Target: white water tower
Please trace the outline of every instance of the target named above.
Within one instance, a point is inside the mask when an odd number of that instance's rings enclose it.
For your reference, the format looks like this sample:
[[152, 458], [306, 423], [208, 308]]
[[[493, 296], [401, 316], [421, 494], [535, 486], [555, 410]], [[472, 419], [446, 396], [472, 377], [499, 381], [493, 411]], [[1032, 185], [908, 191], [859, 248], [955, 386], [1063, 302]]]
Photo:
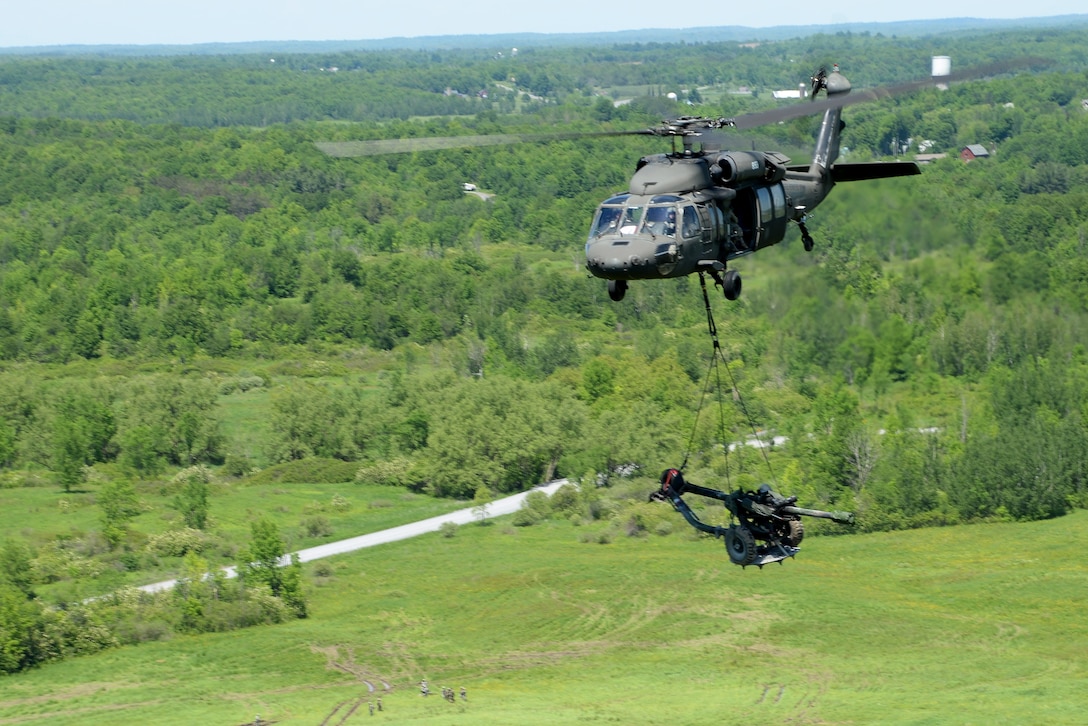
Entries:
[[931, 76], [936, 83], [937, 87], [942, 90], [947, 90], [948, 86], [946, 80], [951, 72], [951, 58], [948, 56], [932, 56]]

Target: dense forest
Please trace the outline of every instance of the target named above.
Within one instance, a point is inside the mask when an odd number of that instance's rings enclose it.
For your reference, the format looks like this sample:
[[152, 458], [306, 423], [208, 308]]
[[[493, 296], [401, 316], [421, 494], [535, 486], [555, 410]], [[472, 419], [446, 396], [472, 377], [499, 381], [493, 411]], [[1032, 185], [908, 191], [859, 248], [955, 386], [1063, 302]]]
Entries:
[[[230, 481], [275, 464], [342, 462], [350, 480], [466, 499], [518, 491], [560, 474], [606, 490], [616, 478], [655, 476], [691, 454], [696, 473], [742, 487], [765, 479], [815, 505], [856, 509], [863, 530], [1058, 516], [1088, 502], [1088, 60], [1081, 33], [1034, 29], [961, 37], [896, 38], [843, 34], [745, 47], [736, 43], [529, 49], [515, 56], [476, 51], [393, 51], [286, 56], [0, 58], [0, 477], [4, 488], [50, 486], [61, 492], [95, 491], [103, 512], [103, 558], [119, 559], [142, 544], [131, 526], [134, 497], [172, 480], [179, 528], [202, 530], [199, 497], [174, 478], [194, 466]], [[958, 68], [1027, 55], [1050, 64], [848, 109], [842, 146], [852, 161], [944, 152], [919, 177], [840, 185], [809, 222], [818, 248], [805, 255], [796, 236], [739, 264], [746, 278], [745, 296], [733, 305], [714, 300], [727, 367], [707, 390], [711, 348], [697, 279], [640, 283], [618, 304], [582, 269], [582, 246], [595, 205], [627, 182], [640, 155], [667, 150], [643, 139], [592, 139], [351, 159], [327, 158], [314, 143], [325, 140], [631, 129], [684, 113], [733, 115], [774, 105], [769, 90], [796, 87], [815, 67], [839, 59], [857, 87], [925, 77], [933, 53], [952, 54]], [[7, 581], [26, 595], [42, 583], [51, 543], [38, 538], [6, 544]], [[231, 439], [222, 423], [223, 407], [254, 391], [267, 392], [267, 437]], [[808, 118], [761, 130], [758, 139], [803, 161], [819, 120]], [[755, 436], [784, 440], [770, 451], [723, 445]], [[958, 153], [966, 144], [983, 144], [991, 156], [965, 164]], [[467, 181], [487, 194], [464, 194]]]

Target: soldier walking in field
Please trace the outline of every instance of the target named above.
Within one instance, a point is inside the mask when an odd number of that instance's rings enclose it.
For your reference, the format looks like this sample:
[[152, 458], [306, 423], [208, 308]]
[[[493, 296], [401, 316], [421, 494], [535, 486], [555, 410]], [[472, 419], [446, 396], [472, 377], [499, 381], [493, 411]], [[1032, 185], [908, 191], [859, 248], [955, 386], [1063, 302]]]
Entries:
[[467, 693], [466, 688], [462, 686], [460, 689], [460, 695], [462, 700], [467, 702]]

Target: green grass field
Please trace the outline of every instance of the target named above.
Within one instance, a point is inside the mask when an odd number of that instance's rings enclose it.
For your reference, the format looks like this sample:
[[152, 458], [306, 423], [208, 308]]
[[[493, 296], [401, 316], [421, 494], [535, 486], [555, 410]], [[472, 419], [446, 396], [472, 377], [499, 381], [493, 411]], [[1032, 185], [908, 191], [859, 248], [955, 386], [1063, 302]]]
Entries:
[[[747, 723], [1083, 723], [1088, 703], [1088, 568], [1083, 561], [1088, 511], [1059, 519], [1025, 524], [993, 524], [853, 536], [808, 538], [799, 557], [781, 566], [743, 570], [729, 564], [720, 542], [680, 534], [640, 539], [622, 537], [607, 545], [580, 542], [583, 529], [564, 522], [528, 528], [466, 526], [450, 539], [435, 534], [332, 559], [334, 576], [310, 579], [311, 618], [287, 624], [145, 644], [62, 662], [0, 681], [0, 723], [246, 723], [259, 716], [284, 723], [319, 724], [346, 701], [329, 723], [337, 722], [361, 696], [365, 701], [347, 723], [368, 719], [365, 698], [382, 695], [386, 711], [375, 715], [394, 723], [532, 724], [590, 722], [657, 724]], [[468, 688], [468, 703], [419, 697], [418, 680], [427, 678], [434, 693], [444, 686]]]

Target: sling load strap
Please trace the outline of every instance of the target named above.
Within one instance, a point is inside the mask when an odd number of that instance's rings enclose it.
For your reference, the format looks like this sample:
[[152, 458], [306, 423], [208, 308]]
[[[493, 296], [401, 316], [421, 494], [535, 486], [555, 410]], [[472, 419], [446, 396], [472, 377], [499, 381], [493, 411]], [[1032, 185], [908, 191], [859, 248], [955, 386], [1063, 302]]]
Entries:
[[[722, 354], [715, 322], [712, 313], [709, 296], [706, 289], [705, 274], [700, 270], [699, 277], [707, 316], [708, 330], [713, 342], [713, 351], [700, 400], [693, 423], [692, 430], [682, 463], [678, 470], [683, 472], [690, 456], [698, 426], [699, 419], [711, 381], [711, 372], [714, 372], [714, 381], [717, 389], [719, 420], [719, 430], [728, 466], [728, 449], [725, 439], [724, 406], [718, 361]], [[726, 474], [726, 479], [729, 484], [729, 472], [727, 467]]]
[[[778, 486], [773, 468], [752, 417], [741, 395], [734, 376], [721, 348], [706, 286], [704, 273], [700, 270], [699, 277], [707, 316], [708, 328], [713, 344], [713, 353], [710, 366], [714, 372], [718, 393], [719, 415], [719, 429], [722, 439], [723, 451], [728, 462], [728, 443], [725, 438], [724, 407], [720, 377], [719, 360], [728, 372], [732, 389], [756, 441], [760, 444], [759, 449], [766, 465], [771, 482]], [[708, 370], [707, 380], [700, 400], [684, 460], [679, 469], [682, 473], [688, 461], [693, 444], [699, 417], [706, 398], [706, 393], [710, 383], [710, 370]], [[727, 468], [726, 479], [729, 486], [729, 473]]]

